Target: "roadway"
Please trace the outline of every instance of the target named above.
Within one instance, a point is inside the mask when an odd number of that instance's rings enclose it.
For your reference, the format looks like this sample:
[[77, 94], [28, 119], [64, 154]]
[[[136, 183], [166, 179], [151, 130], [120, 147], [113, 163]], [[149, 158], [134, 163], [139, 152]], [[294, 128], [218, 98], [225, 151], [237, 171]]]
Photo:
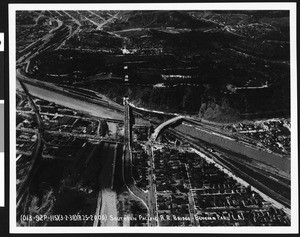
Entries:
[[30, 59], [41, 51], [45, 48], [45, 44], [49, 42], [54, 37], [57, 32], [58, 31], [64, 27], [63, 22], [59, 20], [55, 19], [57, 22], [58, 26], [55, 28], [49, 31], [50, 32], [41, 38], [35, 41], [29, 45], [24, 49], [21, 51], [17, 53], [17, 59], [16, 64], [17, 66], [25, 62], [29, 62]]
[[100, 25], [99, 23], [96, 29], [99, 30], [100, 30], [104, 27], [103, 26], [111, 22], [112, 20], [113, 22], [113, 19], [117, 17], [119, 13], [118, 11], [117, 13], [106, 20], [102, 23]]

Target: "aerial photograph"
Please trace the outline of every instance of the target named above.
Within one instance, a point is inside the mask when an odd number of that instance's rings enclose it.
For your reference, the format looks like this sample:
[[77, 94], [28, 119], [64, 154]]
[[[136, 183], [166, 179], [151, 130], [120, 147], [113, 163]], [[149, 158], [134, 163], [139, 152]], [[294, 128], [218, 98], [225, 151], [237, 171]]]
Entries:
[[16, 168], [16, 222], [18, 227], [39, 226], [144, 227], [175, 226], [180, 227], [223, 226], [291, 226], [291, 121], [290, 10], [83, 10], [19, 10], [15, 12], [16, 30], [16, 105]]

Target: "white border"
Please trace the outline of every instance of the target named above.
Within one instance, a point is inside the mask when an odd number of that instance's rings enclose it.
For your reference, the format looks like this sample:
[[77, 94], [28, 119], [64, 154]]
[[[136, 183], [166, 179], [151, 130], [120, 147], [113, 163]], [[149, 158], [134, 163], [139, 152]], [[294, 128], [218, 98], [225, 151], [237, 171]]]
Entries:
[[[5, 205], [5, 158], [4, 153], [2, 150], [0, 153], [0, 207], [4, 207]], [[0, 135], [3, 142], [4, 144], [4, 139], [5, 139], [4, 135], [4, 131], [1, 131], [2, 134]], [[3, 111], [4, 109], [4, 100], [0, 100], [0, 106], [3, 106]], [[0, 116], [3, 116], [3, 121], [2, 121], [4, 124], [4, 115], [5, 114], [1, 115]], [[5, 125], [3, 125], [3, 130], [5, 127]]]
[[0, 152], [0, 176], [1, 174], [0, 181], [0, 207], [4, 207], [5, 205], [5, 171], [4, 162], [5, 164], [4, 156], [4, 152]]
[[4, 33], [2, 32], [0, 32], [0, 43], [1, 41], [0, 46], [0, 52], [3, 52], [5, 47], [4, 46]]
[[[165, 3], [153, 4], [149, 3], [139, 4], [9, 4], [9, 45], [10, 85], [10, 153], [11, 154], [10, 165], [10, 233], [142, 233], [239, 233], [269, 233], [273, 234], [294, 233], [299, 233], [298, 220], [298, 178], [297, 121], [297, 82], [296, 41], [296, 3], [285, 2], [283, 3], [258, 3]], [[12, 200], [16, 200], [16, 162], [15, 158], [16, 150], [16, 110], [15, 106], [16, 90], [16, 48], [15, 44], [16, 40], [16, 29], [15, 10], [46, 10], [91, 10], [169, 10], [290, 10], [290, 38], [291, 52], [290, 50], [291, 59], [290, 63], [291, 67], [291, 151], [291, 185], [292, 189], [291, 204], [291, 226], [287, 227], [190, 227], [16, 227], [16, 203]]]

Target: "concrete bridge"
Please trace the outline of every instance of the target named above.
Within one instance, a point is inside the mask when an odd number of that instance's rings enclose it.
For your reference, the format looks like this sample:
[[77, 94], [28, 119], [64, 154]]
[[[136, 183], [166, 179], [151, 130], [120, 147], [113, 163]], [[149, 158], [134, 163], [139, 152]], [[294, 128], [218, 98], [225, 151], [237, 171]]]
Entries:
[[154, 132], [151, 136], [151, 140], [155, 141], [163, 129], [165, 129], [165, 127], [167, 127], [179, 121], [187, 119], [185, 116], [178, 116], [173, 118], [169, 120], [168, 120], [161, 124], [156, 128]]

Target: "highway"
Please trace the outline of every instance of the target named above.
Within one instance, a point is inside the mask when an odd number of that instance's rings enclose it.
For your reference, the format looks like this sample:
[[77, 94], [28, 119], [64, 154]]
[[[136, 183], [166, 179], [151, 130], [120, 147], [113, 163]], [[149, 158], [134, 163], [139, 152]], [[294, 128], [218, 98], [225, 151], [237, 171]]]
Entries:
[[72, 26], [68, 26], [69, 28], [69, 35], [63, 40], [62, 41], [60, 45], [56, 48], [56, 50], [60, 49], [65, 43], [68, 39], [69, 39], [74, 35], [75, 35], [80, 32], [81, 28], [80, 30], [81, 23], [71, 16], [65, 11], [63, 12], [70, 17], [78, 26], [73, 32], [74, 33], [70, 33], [72, 32]]
[[98, 25], [97, 30], [101, 30], [103, 27], [105, 25], [111, 22], [112, 20], [113, 22], [113, 19], [117, 17], [119, 13], [118, 11], [117, 13], [106, 20], [102, 23], [100, 24], [96, 24]]
[[53, 29], [47, 34], [41, 38], [35, 41], [26, 47], [26, 48], [19, 52], [17, 52], [17, 59], [16, 64], [17, 66], [24, 63], [29, 62], [29, 60], [39, 53], [46, 49], [47, 47], [51, 45], [56, 45], [54, 44], [58, 42], [52, 42], [52, 39], [54, 39], [54, 37], [56, 41], [62, 40], [59, 37], [57, 40], [55, 37], [60, 31], [66, 29], [65, 25], [61, 21], [56, 19], [58, 26], [54, 29]]

